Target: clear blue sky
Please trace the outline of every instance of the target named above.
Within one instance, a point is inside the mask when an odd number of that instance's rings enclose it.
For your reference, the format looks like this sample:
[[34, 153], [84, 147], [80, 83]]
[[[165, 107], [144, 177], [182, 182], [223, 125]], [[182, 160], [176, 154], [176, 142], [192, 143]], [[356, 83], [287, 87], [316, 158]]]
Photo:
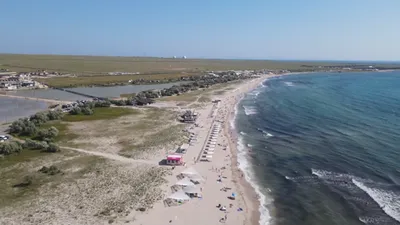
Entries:
[[69, 54], [137, 56], [155, 56], [168, 57], [173, 55], [201, 58], [243, 58], [268, 59], [348, 60], [400, 60], [400, 0], [223, 0], [108, 0], [1, 0], [0, 5], [0, 52], [6, 53]]

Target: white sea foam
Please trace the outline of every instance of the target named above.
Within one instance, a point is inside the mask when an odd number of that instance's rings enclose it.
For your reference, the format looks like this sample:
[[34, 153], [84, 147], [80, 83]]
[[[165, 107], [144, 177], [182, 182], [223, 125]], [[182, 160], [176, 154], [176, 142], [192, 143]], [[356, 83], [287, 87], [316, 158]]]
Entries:
[[[271, 204], [273, 199], [269, 198], [261, 191], [261, 187], [257, 184], [253, 169], [252, 169], [247, 157], [248, 152], [246, 146], [245, 148], [243, 137], [245, 133], [240, 132], [241, 135], [239, 135], [237, 147], [237, 156], [238, 166], [240, 170], [244, 173], [246, 181], [253, 187], [258, 196], [260, 205], [259, 209], [260, 217], [259, 224], [265, 225], [269, 224], [271, 217], [267, 208], [267, 205]], [[235, 112], [234, 116], [230, 122], [231, 128], [235, 131], [235, 123], [237, 116], [239, 104], [245, 96], [243, 95], [237, 103], [235, 107]], [[244, 107], [246, 116], [249, 112], [246, 113], [246, 108]]]
[[274, 135], [260, 128], [257, 128], [257, 130], [262, 132], [266, 137], [273, 137]]
[[252, 96], [253, 96], [257, 97], [261, 92], [261, 91], [256, 89], [256, 90], [253, 91], [248, 93], [247, 95]]
[[272, 203], [272, 199], [267, 197], [261, 190], [261, 188], [258, 184], [255, 177], [253, 169], [252, 169], [247, 157], [247, 153], [243, 138], [243, 136], [239, 136], [238, 145], [238, 153], [237, 158], [238, 156], [239, 169], [244, 173], [246, 181], [253, 187], [258, 196], [260, 204], [259, 213], [260, 211], [260, 219], [259, 224], [266, 225], [270, 223], [271, 217], [267, 208], [267, 204], [268, 205]]
[[290, 87], [294, 86], [293, 82], [284, 82], [285, 85]]
[[248, 134], [242, 131], [239, 133], [242, 135], [246, 135]]
[[256, 109], [254, 106], [243, 106], [244, 110], [246, 115], [252, 115], [257, 114], [257, 110]]
[[371, 217], [366, 216], [362, 217], [359, 217], [359, 220], [364, 223], [367, 224], [381, 224], [387, 223], [391, 222], [387, 219], [389, 218], [377, 217]]
[[385, 213], [394, 219], [400, 222], [400, 195], [397, 194], [391, 191], [379, 189], [377, 188], [369, 187], [362, 182], [356, 179], [352, 179], [352, 182], [359, 188], [369, 195], [381, 208]]
[[270, 133], [266, 132], [265, 136], [266, 135], [268, 137], [272, 137], [275, 136]]
[[[348, 174], [337, 173], [329, 171], [324, 170], [312, 169], [312, 174], [323, 180], [334, 184], [341, 187], [345, 187], [347, 191], [351, 191], [356, 193], [362, 191], [366, 193], [373, 201], [377, 203], [382, 210], [389, 216], [394, 219], [400, 222], [400, 194], [386, 189], [391, 187], [394, 185], [392, 184], [386, 184], [372, 181], [368, 179], [364, 179]], [[363, 217], [359, 220], [367, 224], [372, 223], [377, 220], [372, 219], [372, 217]], [[364, 202], [366, 200], [361, 200]]]
[[246, 145], [249, 147], [253, 147], [253, 145], [249, 144]]
[[335, 180], [339, 181], [344, 180], [349, 180], [355, 178], [354, 176], [347, 174], [336, 173], [334, 172], [322, 170], [314, 169], [312, 167], [312, 174], [313, 174], [323, 179], [331, 180]]

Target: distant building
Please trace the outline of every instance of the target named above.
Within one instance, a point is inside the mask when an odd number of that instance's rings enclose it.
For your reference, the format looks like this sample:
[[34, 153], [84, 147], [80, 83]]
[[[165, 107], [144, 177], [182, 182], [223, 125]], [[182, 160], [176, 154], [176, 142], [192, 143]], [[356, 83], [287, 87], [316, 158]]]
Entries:
[[185, 59], [188, 57], [184, 56], [181, 58]]

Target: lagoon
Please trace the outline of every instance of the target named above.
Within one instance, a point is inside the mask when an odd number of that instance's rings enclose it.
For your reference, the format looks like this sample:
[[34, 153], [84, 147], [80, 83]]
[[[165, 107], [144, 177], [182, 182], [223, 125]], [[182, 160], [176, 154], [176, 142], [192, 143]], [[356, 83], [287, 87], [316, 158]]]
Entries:
[[[183, 82], [179, 82], [175, 83], [154, 84], [148, 85], [125, 85], [121, 86], [99, 87], [88, 87], [68, 88], [65, 89], [85, 94], [99, 97], [112, 98], [118, 98], [122, 94], [126, 94], [137, 93], [143, 91], [157, 89], [162, 89], [171, 87], [174, 85], [178, 85]], [[48, 99], [57, 99], [61, 100], [68, 101], [84, 100], [89, 98], [67, 92], [54, 89], [41, 89], [39, 90], [31, 90], [11, 91], [6, 93], [9, 95], [15, 95], [19, 96], [39, 98]]]

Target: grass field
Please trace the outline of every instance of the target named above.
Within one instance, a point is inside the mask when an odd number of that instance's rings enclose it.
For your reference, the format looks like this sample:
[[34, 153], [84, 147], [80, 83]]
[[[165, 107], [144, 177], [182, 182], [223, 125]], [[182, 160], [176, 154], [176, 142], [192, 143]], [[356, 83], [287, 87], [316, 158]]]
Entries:
[[[56, 55], [31, 55], [9, 54], [0, 54], [0, 68], [18, 72], [27, 72], [31, 71], [44, 70], [76, 75], [77, 77], [59, 77], [44, 79], [36, 79], [39, 81], [55, 87], [68, 87], [98, 85], [108, 85], [116, 83], [125, 83], [129, 80], [145, 79], [146, 80], [155, 80], [177, 78], [184, 76], [197, 75], [201, 74], [205, 71], [232, 70], [254, 70], [263, 69], [280, 70], [284, 69], [296, 71], [309, 71], [312, 66], [332, 66], [343, 65], [343, 63], [328, 62], [294, 61], [254, 60], [238, 60], [216, 59], [180, 59], [148, 57], [122, 57], [100, 56], [78, 56]], [[108, 75], [109, 72], [142, 73], [139, 75]], [[383, 64], [375, 66], [389, 67], [399, 66], [399, 64]]]
[[176, 79], [182, 77], [201, 75], [200, 71], [199, 73], [175, 73], [159, 74], [137, 75], [128, 75], [110, 76], [110, 75], [92, 76], [65, 77], [38, 78], [35, 80], [53, 87], [73, 87], [78, 86], [105, 85], [125, 83], [128, 83], [129, 80], [137, 80], [141, 79], [146, 80], [161, 80]]
[[294, 62], [266, 60], [234, 60], [212, 59], [183, 59], [161, 58], [129, 57], [84, 56], [43, 55], [29, 55], [7, 54], [2, 54], [0, 57], [0, 67], [19, 72], [26, 71], [32, 71], [42, 69], [66, 73], [75, 73], [79, 75], [96, 75], [105, 74], [109, 72], [136, 72], [145, 73], [168, 72], [173, 72], [186, 71], [190, 72], [212, 70], [223, 70], [262, 69], [304, 69], [303, 65], [335, 65], [332, 63], [308, 62]]
[[72, 115], [68, 114], [63, 117], [61, 121], [70, 122], [91, 121], [95, 120], [99, 120], [114, 119], [122, 116], [134, 114], [138, 114], [139, 113], [137, 110], [129, 108], [115, 107], [111, 107], [109, 108], [95, 108], [94, 110], [94, 114], [92, 115]]

